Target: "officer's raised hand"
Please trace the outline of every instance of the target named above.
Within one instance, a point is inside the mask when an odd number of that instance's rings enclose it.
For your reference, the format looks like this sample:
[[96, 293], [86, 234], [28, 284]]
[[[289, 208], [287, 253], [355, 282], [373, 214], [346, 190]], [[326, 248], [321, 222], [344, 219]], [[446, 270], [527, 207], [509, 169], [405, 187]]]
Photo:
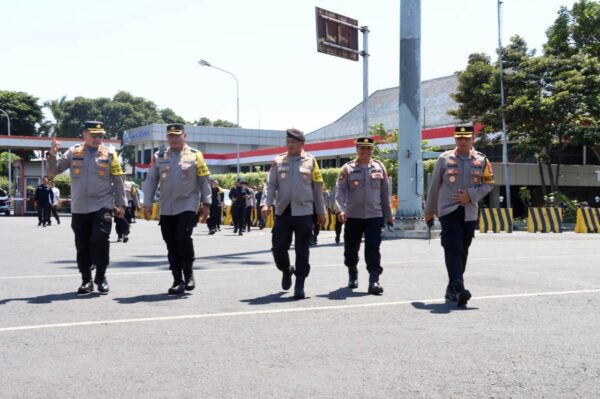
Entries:
[[270, 214], [271, 210], [270, 209], [267, 205], [263, 205], [261, 209], [262, 218], [267, 219]]

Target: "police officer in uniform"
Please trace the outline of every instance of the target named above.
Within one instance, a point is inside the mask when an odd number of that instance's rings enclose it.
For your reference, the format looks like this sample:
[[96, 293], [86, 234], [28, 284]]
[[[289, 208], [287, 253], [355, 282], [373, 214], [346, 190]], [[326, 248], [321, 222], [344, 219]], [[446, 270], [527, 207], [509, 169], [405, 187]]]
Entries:
[[211, 187], [211, 195], [210, 216], [207, 223], [209, 230], [209, 234], [212, 235], [216, 233], [220, 220], [222, 203], [223, 191], [218, 185], [218, 181], [210, 177]]
[[[143, 190], [147, 198], [153, 198], [160, 182], [160, 224], [162, 236], [167, 246], [169, 264], [174, 280], [172, 286], [168, 290], [169, 295], [180, 295], [195, 288], [195, 282], [193, 274], [193, 264], [195, 257], [193, 242], [191, 235], [197, 222], [197, 213], [200, 201], [202, 205], [200, 210], [202, 222], [206, 220], [211, 202], [211, 190], [209, 182], [209, 170], [200, 151], [190, 148], [186, 143], [186, 137], [183, 124], [167, 124], [166, 129], [167, 139], [169, 146], [164, 152], [160, 151], [154, 154], [151, 165], [144, 183]], [[144, 215], [148, 221], [152, 210], [145, 206]]]
[[357, 158], [343, 165], [336, 186], [336, 207], [338, 211], [337, 218], [339, 222], [345, 224], [344, 237], [344, 262], [348, 269], [349, 279], [348, 288], [358, 288], [358, 273], [357, 266], [359, 259], [358, 253], [363, 234], [365, 238], [365, 259], [369, 276], [368, 293], [375, 295], [381, 295], [384, 291], [379, 282], [379, 277], [382, 272], [380, 251], [381, 237], [381, 229], [384, 217], [388, 224], [393, 224], [393, 217], [391, 209], [388, 175], [384, 165], [379, 161], [372, 159], [374, 140], [369, 137], [361, 137], [356, 140]]
[[[296, 275], [294, 294], [295, 299], [305, 299], [304, 283], [310, 271], [309, 256], [309, 247], [311, 240], [313, 220], [313, 212], [317, 215], [318, 221], [322, 226], [325, 222], [325, 209], [323, 201], [323, 180], [316, 159], [311, 155], [303, 151], [305, 139], [303, 132], [296, 129], [287, 129], [287, 151], [275, 157], [270, 170], [265, 192], [266, 201], [261, 210], [263, 218], [267, 219], [276, 195], [275, 220], [272, 232], [272, 251], [276, 266], [282, 273], [282, 288], [286, 290], [290, 289], [292, 282], [292, 274]], [[295, 268], [291, 266], [288, 252], [294, 233], [296, 259]]]
[[[82, 283], [78, 290], [81, 295], [93, 292], [95, 282], [100, 292], [105, 293], [110, 289], [105, 275], [109, 262], [109, 238], [112, 226], [113, 211], [118, 218], [123, 218], [127, 203], [124, 191], [123, 174], [117, 155], [113, 148], [107, 148], [101, 143], [105, 133], [102, 121], [87, 121], [83, 133], [84, 143], [71, 147], [62, 155], [57, 153], [60, 143], [54, 138], [47, 159], [47, 167], [50, 174], [56, 175], [70, 168], [71, 184], [71, 205], [72, 217], [71, 226], [74, 232], [78, 267], [82, 277]], [[92, 283], [92, 271], [95, 265], [96, 273]]]
[[133, 215], [134, 210], [137, 209], [137, 198], [135, 186], [132, 182], [125, 180], [125, 176], [123, 176], [124, 180], [124, 188], [127, 201], [127, 206], [125, 210], [125, 214], [124, 218], [115, 218], [115, 229], [118, 236], [117, 242], [127, 243], [129, 239], [130, 229], [130, 224], [132, 223]]
[[237, 233], [241, 236], [243, 235], [246, 203], [247, 198], [250, 194], [250, 191], [246, 185], [245, 180], [240, 177], [236, 180], [236, 185], [230, 189], [229, 196], [232, 202], [231, 209], [232, 218], [234, 225], [234, 234]]
[[445, 299], [456, 301], [460, 307], [466, 306], [467, 302], [471, 297], [471, 293], [464, 287], [463, 275], [465, 271], [469, 248], [473, 239], [478, 217], [478, 202], [492, 190], [494, 183], [493, 171], [489, 160], [481, 153], [473, 149], [474, 133], [472, 126], [456, 126], [455, 133], [456, 148], [440, 155], [434, 169], [428, 193], [425, 209], [425, 218], [427, 222], [432, 221], [437, 214], [442, 227], [442, 235], [441, 242], [444, 249], [445, 260], [449, 281], [446, 291]]

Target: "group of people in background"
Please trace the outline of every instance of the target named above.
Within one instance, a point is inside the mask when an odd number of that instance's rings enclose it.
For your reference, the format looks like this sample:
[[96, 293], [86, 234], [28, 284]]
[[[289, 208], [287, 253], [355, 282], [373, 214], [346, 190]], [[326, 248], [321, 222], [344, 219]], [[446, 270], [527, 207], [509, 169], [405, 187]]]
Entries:
[[60, 190], [57, 188], [54, 180], [49, 180], [49, 176], [44, 176], [42, 179], [42, 183], [36, 188], [35, 197], [38, 219], [38, 226], [51, 226], [51, 216], [54, 216], [57, 224], [60, 224], [60, 218], [57, 209], [60, 205]]

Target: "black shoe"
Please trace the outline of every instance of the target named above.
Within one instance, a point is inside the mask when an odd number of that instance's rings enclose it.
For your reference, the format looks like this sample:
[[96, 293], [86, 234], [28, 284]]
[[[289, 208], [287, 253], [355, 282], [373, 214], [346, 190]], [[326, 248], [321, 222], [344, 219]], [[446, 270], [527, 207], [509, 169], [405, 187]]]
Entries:
[[238, 231], [237, 227], [236, 229], [235, 227], [233, 232], [235, 235]]
[[335, 238], [335, 243], [338, 244], [340, 243], [340, 238], [338, 237]]
[[102, 293], [108, 293], [109, 291], [109, 286], [106, 278], [104, 277], [100, 283], [96, 283], [98, 287], [98, 291]]
[[282, 272], [282, 279], [281, 283], [282, 289], [286, 291], [290, 289], [292, 284], [292, 275], [294, 274], [295, 270], [294, 266], [290, 266], [289, 271], [287, 272]]
[[455, 293], [454, 293], [450, 284], [448, 284], [444, 298], [447, 300], [452, 301], [457, 301], [457, 297]]
[[123, 238], [123, 243], [127, 243], [129, 239], [128, 236], [129, 235], [124, 235]]
[[123, 240], [121, 235], [119, 235], [117, 241], [118, 242], [122, 242], [122, 240]]
[[221, 230], [220, 226], [217, 226], [217, 231], [221, 231]]
[[452, 289], [457, 299], [457, 305], [460, 307], [466, 307], [468, 301], [471, 297], [471, 292], [464, 288], [464, 283], [460, 280], [454, 280], [451, 284]]
[[87, 279], [89, 280], [84, 280], [81, 285], [78, 289], [78, 294], [88, 294], [92, 292], [93, 292], [94, 288], [93, 287], [93, 283], [91, 279]]
[[244, 233], [240, 230], [238, 234], [240, 236], [244, 235], [242, 234]]
[[46, 227], [46, 223], [44, 223], [43, 222], [42, 227]]
[[214, 235], [216, 232], [217, 231], [210, 229], [208, 234], [210, 235]]
[[305, 299], [305, 295], [304, 288], [305, 277], [297, 277], [295, 282], [294, 295], [293, 297], [296, 299]]
[[57, 224], [60, 225], [60, 220], [57, 220]]
[[38, 227], [42, 225], [42, 222], [38, 222]]
[[180, 295], [184, 293], [185, 291], [185, 285], [183, 281], [177, 282], [175, 281], [172, 286], [172, 287], [168, 289], [168, 294], [171, 295]]
[[185, 279], [185, 290], [187, 291], [191, 291], [195, 289], [195, 280], [193, 275], [188, 278]]
[[356, 275], [351, 274], [349, 275], [348, 288], [353, 289], [359, 288], [358, 287], [358, 276]]
[[380, 295], [384, 292], [383, 287], [378, 283], [380, 282], [370, 282], [369, 285], [368, 289], [368, 293], [374, 295]]
[[293, 297], [296, 299], [304, 299], [306, 298], [305, 294], [304, 289], [300, 288], [295, 288]]

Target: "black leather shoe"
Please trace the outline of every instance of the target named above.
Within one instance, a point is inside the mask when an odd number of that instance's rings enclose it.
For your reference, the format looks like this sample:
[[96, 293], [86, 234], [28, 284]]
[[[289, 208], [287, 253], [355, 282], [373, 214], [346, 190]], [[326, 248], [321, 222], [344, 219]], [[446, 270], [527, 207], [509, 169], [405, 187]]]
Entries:
[[358, 287], [358, 277], [356, 276], [352, 276], [352, 274], [349, 278], [348, 284], [348, 288], [353, 289], [359, 288]]
[[83, 283], [81, 285], [78, 289], [78, 294], [88, 294], [92, 292], [93, 292], [94, 288], [93, 287], [93, 283], [91, 279], [81, 282]]
[[295, 270], [294, 266], [290, 266], [289, 271], [287, 272], [282, 272], [282, 279], [281, 283], [282, 289], [286, 291], [290, 289], [292, 284], [292, 275], [294, 274]]
[[460, 280], [454, 280], [451, 284], [452, 289], [457, 299], [457, 305], [460, 307], [466, 307], [468, 301], [471, 297], [471, 292], [464, 288], [464, 283]]
[[123, 238], [123, 243], [127, 243], [129, 239], [128, 235], [124, 235]]
[[195, 280], [193, 275], [188, 278], [185, 279], [185, 290], [187, 291], [191, 291], [195, 289]]
[[457, 301], [457, 297], [449, 283], [446, 289], [446, 292], [444, 297], [446, 300], [453, 301]]
[[235, 228], [234, 229], [233, 233], [236, 234], [238, 230], [239, 229]]
[[180, 295], [184, 293], [185, 291], [185, 285], [183, 281], [179, 282], [174, 282], [171, 288], [168, 289], [168, 294], [171, 295]]
[[238, 234], [240, 236], [244, 235], [242, 234], [244, 233], [240, 230]]
[[304, 288], [305, 277], [296, 277], [294, 292], [294, 298], [297, 299], [305, 299], [305, 295]]
[[368, 293], [374, 295], [380, 295], [384, 292], [383, 287], [378, 283], [380, 282], [370, 282], [369, 285], [368, 289]]
[[209, 233], [209, 235], [213, 235], [217, 232], [214, 230], [210, 230]]
[[122, 242], [123, 238], [122, 240], [122, 236], [119, 235], [117, 241], [118, 242]]
[[340, 238], [338, 237], [335, 238], [335, 243], [338, 244], [340, 243]]
[[109, 286], [106, 278], [103, 278], [101, 282], [99, 283], [97, 283], [98, 289], [99, 292], [104, 293], [108, 293], [109, 291]]

